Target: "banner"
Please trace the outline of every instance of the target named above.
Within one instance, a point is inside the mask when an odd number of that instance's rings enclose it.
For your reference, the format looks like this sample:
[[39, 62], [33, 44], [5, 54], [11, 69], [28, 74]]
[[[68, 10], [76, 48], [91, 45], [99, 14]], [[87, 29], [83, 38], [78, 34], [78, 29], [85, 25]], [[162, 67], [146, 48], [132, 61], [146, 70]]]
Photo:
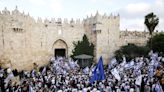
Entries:
[[104, 80], [105, 78], [104, 70], [103, 65], [103, 63], [102, 56], [101, 56], [97, 65], [96, 66], [96, 67], [93, 72], [93, 75], [91, 76], [90, 83], [94, 83], [92, 82], [99, 80]]
[[119, 81], [121, 80], [121, 78], [117, 69], [115, 68], [111, 70], [112, 75]]

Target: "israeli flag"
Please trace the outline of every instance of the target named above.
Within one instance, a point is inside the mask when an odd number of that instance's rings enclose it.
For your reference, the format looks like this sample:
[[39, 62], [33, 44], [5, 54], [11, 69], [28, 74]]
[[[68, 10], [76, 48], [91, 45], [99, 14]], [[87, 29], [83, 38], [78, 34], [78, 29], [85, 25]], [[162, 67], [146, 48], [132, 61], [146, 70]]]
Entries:
[[93, 83], [94, 81], [103, 80], [105, 79], [105, 77], [103, 65], [103, 61], [102, 56], [101, 56], [97, 65], [96, 66], [96, 67], [93, 72], [93, 76], [91, 76], [90, 81], [90, 83]]

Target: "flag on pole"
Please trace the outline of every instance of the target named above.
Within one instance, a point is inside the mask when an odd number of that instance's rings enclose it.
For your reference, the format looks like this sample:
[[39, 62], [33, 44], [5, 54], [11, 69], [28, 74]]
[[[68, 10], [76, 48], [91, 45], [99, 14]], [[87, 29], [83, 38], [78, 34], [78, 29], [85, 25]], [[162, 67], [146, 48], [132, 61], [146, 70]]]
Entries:
[[90, 80], [90, 83], [94, 83], [92, 82], [99, 80], [104, 80], [105, 78], [104, 70], [103, 65], [103, 61], [102, 56], [101, 56], [97, 65], [96, 64], [96, 68], [94, 70]]
[[119, 71], [115, 68], [111, 70], [112, 75], [119, 81], [121, 80], [121, 78], [119, 74]]

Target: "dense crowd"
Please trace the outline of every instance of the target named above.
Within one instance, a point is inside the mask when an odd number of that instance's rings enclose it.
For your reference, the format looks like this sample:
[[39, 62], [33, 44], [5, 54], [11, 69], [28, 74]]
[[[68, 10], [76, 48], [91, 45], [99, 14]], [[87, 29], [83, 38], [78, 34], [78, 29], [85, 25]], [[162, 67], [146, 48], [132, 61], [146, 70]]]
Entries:
[[[60, 57], [52, 58], [47, 66], [42, 67], [38, 68], [36, 63], [34, 63], [34, 67], [33, 70], [29, 71], [19, 71], [8, 68], [6, 69], [0, 68], [0, 92], [163, 92], [164, 88], [164, 75], [163, 71], [164, 57], [160, 56], [156, 53], [155, 53], [150, 52], [148, 58], [142, 57], [137, 57], [128, 62], [127, 62], [125, 57], [123, 57], [122, 63], [118, 63], [116, 59], [114, 57], [110, 62], [107, 69], [106, 67], [104, 70], [106, 78], [107, 79], [100, 81], [95, 81], [92, 83], [90, 83], [90, 79], [92, 75], [92, 73], [96, 65], [92, 65], [89, 69], [89, 67], [82, 69], [78, 66], [77, 61], [75, 63], [74, 61], [70, 59], [68, 60], [64, 58]], [[16, 77], [20, 78], [19, 79], [19, 81], [15, 81], [15, 83], [12, 79]]]

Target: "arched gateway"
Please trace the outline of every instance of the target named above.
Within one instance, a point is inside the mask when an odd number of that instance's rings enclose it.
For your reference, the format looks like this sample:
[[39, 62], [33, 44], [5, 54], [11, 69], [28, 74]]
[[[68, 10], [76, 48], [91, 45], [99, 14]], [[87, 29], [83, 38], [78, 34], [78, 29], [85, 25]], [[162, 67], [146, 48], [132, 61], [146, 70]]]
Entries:
[[55, 58], [57, 56], [61, 56], [64, 57], [62, 56], [67, 57], [68, 49], [68, 47], [65, 41], [61, 39], [59, 39], [55, 41], [53, 45], [54, 54]]

